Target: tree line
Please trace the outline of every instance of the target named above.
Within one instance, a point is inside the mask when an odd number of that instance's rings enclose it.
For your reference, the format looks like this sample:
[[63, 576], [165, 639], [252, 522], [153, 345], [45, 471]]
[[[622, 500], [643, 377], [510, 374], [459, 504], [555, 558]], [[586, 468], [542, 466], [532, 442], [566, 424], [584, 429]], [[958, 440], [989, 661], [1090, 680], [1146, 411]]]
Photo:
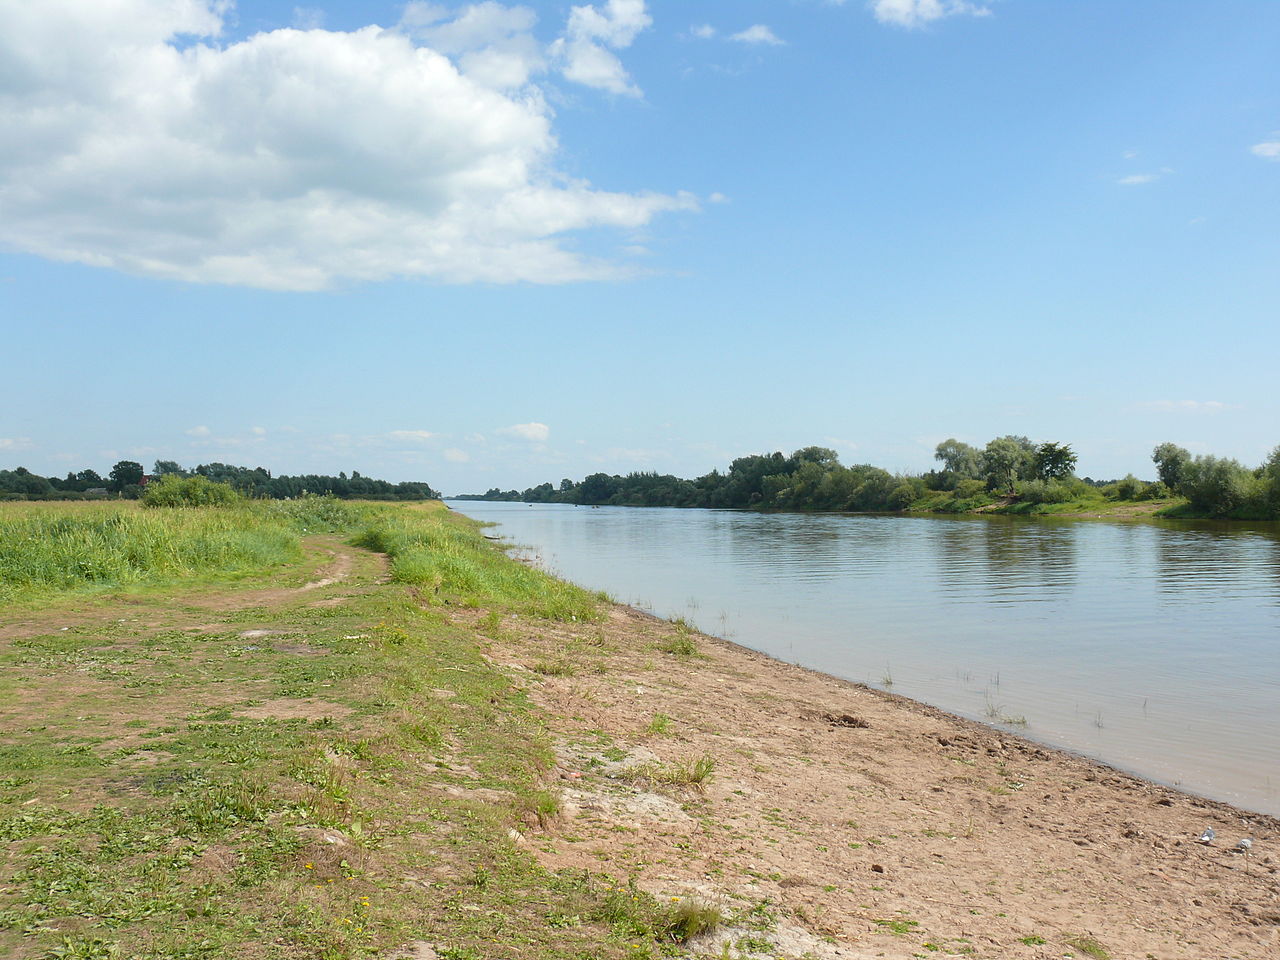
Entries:
[[251, 468], [216, 462], [198, 465], [188, 470], [173, 460], [156, 460], [149, 475], [137, 461], [123, 460], [115, 464], [105, 478], [92, 469], [66, 473], [66, 478], [38, 476], [22, 466], [12, 470], [0, 470], [0, 499], [93, 499], [105, 497], [139, 499], [150, 480], [172, 475], [184, 478], [198, 476], [230, 487], [243, 496], [259, 499], [291, 499], [306, 495], [330, 495], [342, 499], [397, 500], [439, 499], [440, 494], [424, 482], [391, 482], [365, 477], [357, 471], [336, 475], [274, 475], [262, 467]]
[[457, 499], [595, 505], [779, 509], [824, 511], [889, 512], [917, 509], [958, 512], [996, 503], [1030, 505], [1106, 500], [1157, 500], [1180, 496], [1190, 501], [1181, 514], [1259, 519], [1280, 519], [1280, 447], [1262, 466], [1252, 470], [1232, 460], [1207, 456], [1195, 457], [1174, 444], [1162, 444], [1152, 453], [1159, 479], [1144, 482], [1131, 474], [1119, 480], [1102, 481], [1074, 475], [1078, 459], [1069, 444], [1054, 441], [1034, 442], [1025, 436], [1007, 435], [993, 439], [981, 448], [950, 438], [937, 445], [934, 455], [939, 467], [921, 474], [894, 473], [869, 464], [842, 465], [833, 449], [807, 446], [787, 456], [778, 452], [739, 457], [723, 472], [716, 470], [692, 480], [650, 471], [621, 475], [595, 473], [578, 482], [563, 478], [557, 487], [548, 482], [521, 491], [496, 488]]

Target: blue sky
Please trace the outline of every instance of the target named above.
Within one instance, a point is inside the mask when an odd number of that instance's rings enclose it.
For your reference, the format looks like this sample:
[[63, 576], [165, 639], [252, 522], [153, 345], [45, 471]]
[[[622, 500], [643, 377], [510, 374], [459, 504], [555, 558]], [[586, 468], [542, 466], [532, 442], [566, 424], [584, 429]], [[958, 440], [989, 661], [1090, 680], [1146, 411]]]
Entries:
[[935, 443], [951, 435], [978, 444], [1005, 432], [1072, 443], [1085, 475], [1151, 474], [1149, 450], [1164, 439], [1257, 464], [1280, 439], [1280, 322], [1280, 3], [894, 0], [478, 4], [211, 2], [207, 0], [0, 0], [0, 308], [5, 347], [0, 392], [0, 464], [56, 473], [128, 459], [222, 460], [286, 472], [357, 471], [462, 492], [643, 468], [694, 476], [746, 453], [823, 443], [851, 462], [927, 470]]

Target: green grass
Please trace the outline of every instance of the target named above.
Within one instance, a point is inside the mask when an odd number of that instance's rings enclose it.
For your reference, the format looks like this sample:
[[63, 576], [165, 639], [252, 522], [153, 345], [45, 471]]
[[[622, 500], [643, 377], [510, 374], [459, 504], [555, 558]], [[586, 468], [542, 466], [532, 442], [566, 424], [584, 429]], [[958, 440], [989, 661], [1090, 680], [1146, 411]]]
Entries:
[[299, 535], [281, 523], [265, 522], [251, 510], [214, 510], [144, 511], [133, 503], [0, 503], [0, 600], [11, 601], [34, 598], [76, 588], [109, 588], [144, 583], [166, 582], [208, 573], [228, 574], [254, 572], [300, 559]]
[[1111, 955], [1100, 942], [1090, 936], [1078, 935], [1064, 939], [1067, 945], [1096, 960], [1110, 960]]
[[628, 780], [675, 786], [686, 786], [701, 789], [713, 778], [717, 765], [716, 760], [707, 754], [697, 758], [667, 763], [654, 762], [632, 766], [620, 771], [620, 776]]
[[496, 607], [537, 617], [565, 621], [597, 620], [601, 596], [552, 578], [524, 564], [514, 562], [478, 535], [472, 523], [439, 510], [431, 512], [383, 514], [354, 540], [360, 546], [390, 555], [395, 580], [422, 588], [429, 602], [448, 595], [472, 607]]
[[[471, 522], [442, 508], [298, 501], [144, 511], [128, 504], [10, 504], [0, 509], [0, 556], [6, 557], [5, 590], [40, 602], [60, 628], [0, 642], [0, 701], [10, 705], [0, 723], [0, 957], [351, 959], [388, 956], [400, 944], [423, 939], [449, 957], [491, 957], [496, 940], [509, 960], [675, 956], [676, 942], [710, 916], [694, 915], [597, 874], [546, 872], [510, 833], [544, 829], [559, 817], [559, 793], [545, 781], [555, 759], [541, 719], [520, 688], [484, 656], [486, 641], [454, 613], [474, 605], [529, 621], [596, 617], [597, 598], [507, 559]], [[376, 559], [358, 553], [350, 581], [255, 606], [197, 607], [162, 586], [255, 572], [254, 583], [224, 584], [229, 600], [245, 589], [298, 583], [292, 562], [336, 535], [386, 548], [398, 583], [382, 584]], [[155, 588], [144, 597], [99, 597], [86, 621], [83, 591], [131, 584]], [[694, 762], [678, 778], [705, 781], [712, 767]]]

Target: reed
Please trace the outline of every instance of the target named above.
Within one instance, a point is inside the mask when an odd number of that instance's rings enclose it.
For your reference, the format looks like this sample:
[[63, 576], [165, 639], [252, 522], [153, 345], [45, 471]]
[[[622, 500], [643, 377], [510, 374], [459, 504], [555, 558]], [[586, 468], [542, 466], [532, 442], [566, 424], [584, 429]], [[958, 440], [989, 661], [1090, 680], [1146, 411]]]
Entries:
[[143, 510], [129, 503], [17, 503], [0, 505], [0, 601], [11, 601], [75, 588], [109, 587], [174, 580], [207, 573], [242, 573], [296, 560], [301, 556], [298, 534], [283, 522], [267, 522], [253, 510], [186, 509], [169, 511]]

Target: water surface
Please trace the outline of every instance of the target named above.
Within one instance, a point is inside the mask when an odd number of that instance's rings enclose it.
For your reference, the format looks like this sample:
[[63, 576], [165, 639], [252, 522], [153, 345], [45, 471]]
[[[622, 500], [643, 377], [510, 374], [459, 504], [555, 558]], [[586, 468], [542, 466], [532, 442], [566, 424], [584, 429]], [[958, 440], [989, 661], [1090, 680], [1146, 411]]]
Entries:
[[923, 517], [769, 514], [722, 511], [453, 502], [451, 506], [473, 517], [498, 522], [501, 534], [529, 548], [551, 572], [665, 617], [683, 616], [702, 629], [791, 662], [900, 693], [979, 720], [1026, 719], [1017, 732], [1092, 756], [1144, 776], [1264, 812], [1280, 815], [1280, 529], [1275, 525], [1112, 523], [996, 517]]

